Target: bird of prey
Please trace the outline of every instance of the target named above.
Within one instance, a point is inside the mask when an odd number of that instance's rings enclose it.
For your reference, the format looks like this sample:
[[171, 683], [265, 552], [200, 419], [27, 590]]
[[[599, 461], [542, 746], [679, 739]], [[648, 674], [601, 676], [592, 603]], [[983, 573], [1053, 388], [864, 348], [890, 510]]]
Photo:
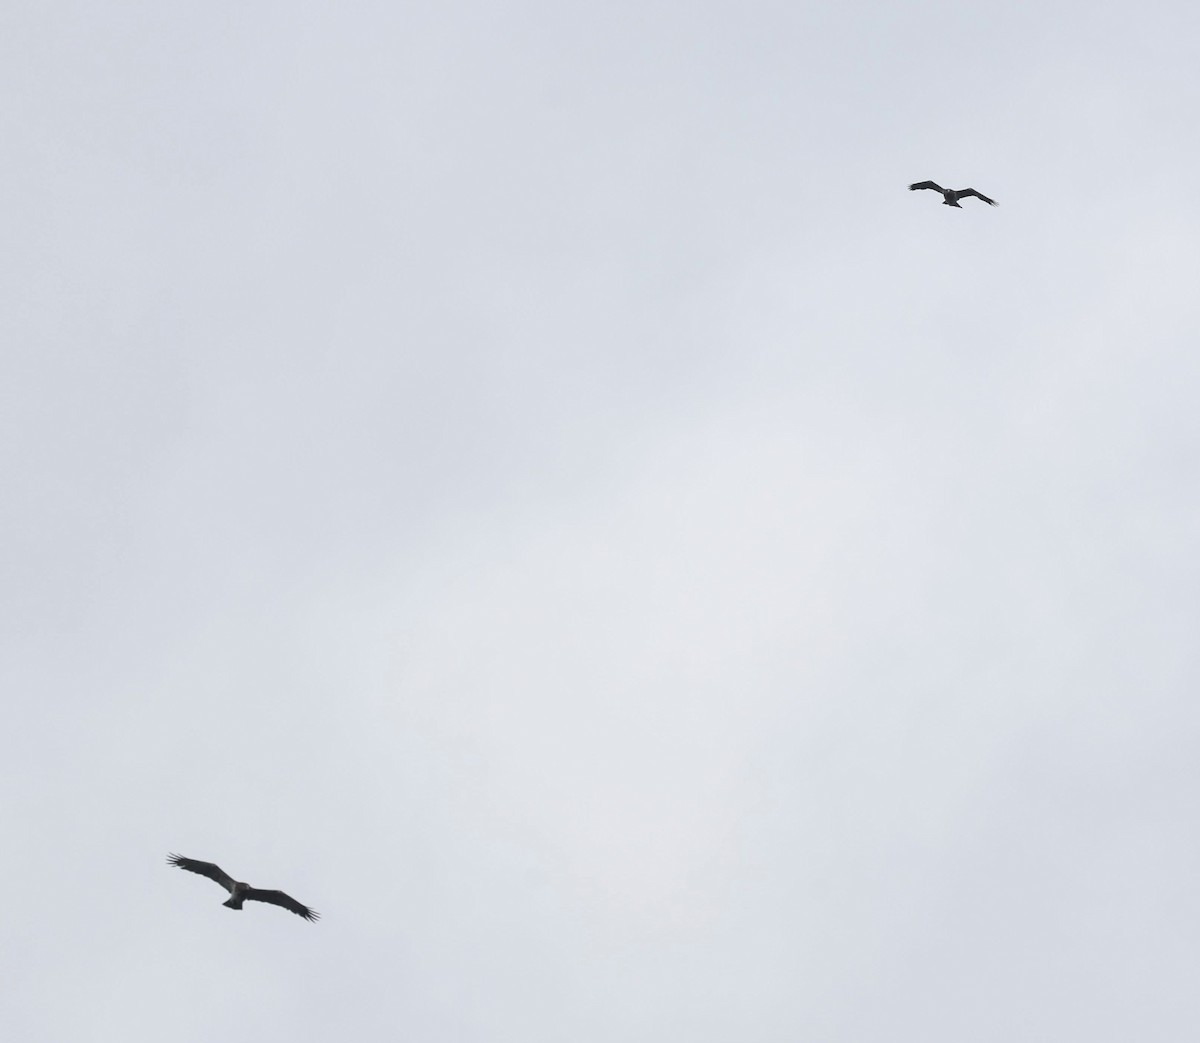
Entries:
[[206, 877], [216, 882], [229, 891], [231, 896], [223, 905], [232, 909], [241, 910], [245, 900], [265, 902], [287, 909], [309, 921], [316, 921], [320, 915], [279, 890], [263, 890], [251, 887], [248, 883], [235, 881], [215, 864], [196, 860], [170, 853], [168, 860], [169, 864]]
[[925, 181], [909, 185], [909, 191], [929, 189], [939, 192], [943, 195], [943, 205], [961, 208], [958, 201], [963, 198], [975, 196], [993, 207], [998, 205], [995, 201], [985, 196], [972, 188], [958, 190], [942, 188], [933, 181]]

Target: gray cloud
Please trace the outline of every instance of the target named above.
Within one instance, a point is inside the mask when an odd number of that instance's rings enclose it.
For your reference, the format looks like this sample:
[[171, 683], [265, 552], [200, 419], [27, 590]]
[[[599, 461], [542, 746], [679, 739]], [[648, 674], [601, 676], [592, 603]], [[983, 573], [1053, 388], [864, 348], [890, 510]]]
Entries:
[[[0, 776], [12, 853], [0, 866], [11, 914], [0, 948], [0, 1016], [22, 1040], [138, 1039], [718, 1040], [1182, 1037], [1196, 1019], [1191, 995], [1195, 656], [1195, 201], [1197, 92], [1182, 5], [1019, 8], [460, 4], [416, 14], [387, 6], [210, 5], [203, 13], [64, 3], [10, 14], [3, 37], [5, 231], [0, 241], [6, 376], [0, 417], [3, 729]], [[165, 867], [168, 849], [216, 861], [248, 881], [285, 889], [324, 914], [312, 928], [265, 906], [233, 917], [215, 886]], [[1002, 206], [951, 211], [903, 187], [924, 177], [981, 188]]]

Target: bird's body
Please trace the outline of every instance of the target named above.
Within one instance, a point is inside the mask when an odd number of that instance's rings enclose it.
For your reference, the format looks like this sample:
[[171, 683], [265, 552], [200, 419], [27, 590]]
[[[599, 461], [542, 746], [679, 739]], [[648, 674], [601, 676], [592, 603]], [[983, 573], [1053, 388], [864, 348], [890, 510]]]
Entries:
[[259, 901], [283, 907], [309, 921], [318, 920], [319, 914], [281, 891], [257, 889], [244, 882], [236, 881], [214, 864], [191, 859], [172, 853], [167, 860], [169, 864], [212, 879], [230, 892], [230, 897], [222, 905], [235, 910], [241, 910], [246, 900]]
[[960, 199], [970, 197], [976, 197], [993, 207], [998, 205], [995, 201], [985, 196], [972, 188], [957, 190], [944, 188], [931, 181], [909, 184], [909, 190], [913, 191], [926, 189], [938, 191], [943, 195], [943, 205], [961, 208]]
[[230, 909], [241, 910], [244, 902], [250, 889], [249, 885], [243, 882], [234, 882], [231, 893], [231, 897], [222, 904]]

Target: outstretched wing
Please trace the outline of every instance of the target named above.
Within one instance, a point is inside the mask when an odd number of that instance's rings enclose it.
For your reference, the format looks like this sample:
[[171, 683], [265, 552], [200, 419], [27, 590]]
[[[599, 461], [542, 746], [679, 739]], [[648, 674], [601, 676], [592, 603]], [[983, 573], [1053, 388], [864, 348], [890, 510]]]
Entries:
[[169, 864], [206, 877], [216, 882], [232, 893], [235, 881], [215, 864], [194, 860], [175, 854], [170, 854], [167, 860]]
[[993, 200], [980, 193], [972, 188], [968, 188], [957, 193], [958, 197], [961, 198], [972, 196], [976, 197], [993, 207], [999, 205]]
[[919, 183], [909, 184], [909, 191], [929, 189], [943, 193], [946, 191], [934, 182], [930, 181], [924, 181]]
[[272, 904], [286, 909], [311, 922], [319, 919], [320, 914], [292, 898], [284, 892], [277, 890], [264, 890], [252, 888], [245, 892], [245, 899]]

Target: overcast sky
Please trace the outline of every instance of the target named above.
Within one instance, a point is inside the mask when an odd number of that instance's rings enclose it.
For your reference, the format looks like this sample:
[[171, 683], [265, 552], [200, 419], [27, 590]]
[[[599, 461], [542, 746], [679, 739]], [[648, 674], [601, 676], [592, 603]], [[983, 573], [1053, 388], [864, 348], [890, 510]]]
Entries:
[[[1190, 4], [663, 2], [8, 2], [0, 15], [0, 467], [0, 818], [3, 822], [0, 1024], [21, 1043], [416, 1041], [423, 1043], [986, 1043], [1192, 1039], [1200, 1016], [1199, 834], [1200, 512], [1200, 162], [1196, 8]], [[263, 904], [233, 914], [216, 884], [165, 866], [167, 851], [217, 862], [239, 879], [286, 890], [324, 915], [315, 925]], [[988, 194], [955, 210], [904, 186], [926, 178]]]

